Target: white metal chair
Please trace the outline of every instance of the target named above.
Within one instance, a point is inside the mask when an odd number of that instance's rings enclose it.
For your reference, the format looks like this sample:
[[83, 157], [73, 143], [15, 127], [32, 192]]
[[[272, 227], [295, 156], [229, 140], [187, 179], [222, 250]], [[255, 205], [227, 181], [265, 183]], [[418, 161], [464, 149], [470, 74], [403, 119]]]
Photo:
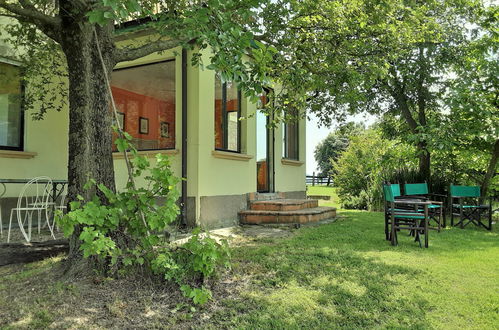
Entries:
[[[41, 176], [30, 180], [23, 188], [19, 196], [17, 206], [11, 210], [9, 224], [7, 242], [10, 242], [10, 234], [14, 213], [16, 213], [20, 231], [28, 243], [31, 239], [32, 223], [33, 212], [36, 212], [38, 216], [38, 233], [40, 233], [41, 223], [41, 215], [44, 213], [48, 227], [54, 240], [55, 238], [53, 231], [54, 225], [50, 223], [52, 212], [54, 208], [54, 202], [51, 201], [52, 183], [51, 177]], [[27, 224], [28, 233], [26, 233], [25, 227]]]

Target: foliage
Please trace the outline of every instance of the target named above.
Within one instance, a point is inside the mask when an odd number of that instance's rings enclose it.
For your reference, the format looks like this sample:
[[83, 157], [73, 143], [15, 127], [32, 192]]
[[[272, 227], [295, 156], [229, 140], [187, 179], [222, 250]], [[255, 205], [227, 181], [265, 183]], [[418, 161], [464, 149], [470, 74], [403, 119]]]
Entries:
[[411, 170], [417, 168], [417, 161], [414, 148], [409, 145], [400, 142], [383, 139], [379, 130], [369, 129], [362, 134], [352, 138], [348, 147], [338, 160], [334, 165], [336, 176], [335, 184], [343, 206], [346, 208], [373, 209], [378, 210], [382, 208], [382, 183], [390, 178], [396, 171]]
[[[192, 299], [195, 304], [204, 304], [211, 296], [208, 289], [203, 286], [199, 288], [191, 287], [214, 275], [218, 265], [229, 266], [227, 242], [218, 243], [207, 235], [196, 229], [186, 244], [179, 246], [172, 246], [168, 241], [167, 229], [176, 219], [179, 213], [177, 202], [179, 195], [176, 186], [178, 182], [171, 169], [167, 156], [157, 154], [155, 167], [151, 167], [147, 158], [140, 156], [130, 142], [132, 138], [129, 134], [124, 133], [125, 138], [115, 140], [119, 151], [129, 150], [132, 156], [131, 162], [134, 179], [146, 173], [147, 188], [135, 188], [131, 179], [127, 184], [126, 189], [117, 193], [98, 183], [97, 188], [106, 197], [103, 201], [96, 195], [90, 200], [85, 200], [80, 195], [77, 201], [71, 201], [70, 206], [71, 211], [58, 221], [66, 236], [71, 236], [77, 227], [81, 230], [78, 238], [82, 241], [80, 248], [85, 258], [92, 257], [103, 263], [109, 263], [111, 271], [118, 272], [135, 267], [142, 267], [162, 276], [166, 279], [177, 282], [186, 296]], [[87, 190], [97, 184], [92, 180], [87, 185]], [[163, 198], [159, 206], [157, 202], [158, 197]]]
[[317, 145], [314, 151], [314, 156], [320, 170], [320, 176], [330, 176], [334, 175], [332, 164], [337, 161], [343, 151], [347, 148], [350, 137], [360, 134], [366, 129], [362, 123], [349, 122], [340, 125], [335, 131], [331, 133], [322, 141]]
[[348, 144], [348, 139], [337, 136], [335, 133], [330, 133], [327, 137], [318, 144], [315, 149], [314, 154], [315, 159], [321, 172], [320, 173], [321, 176], [331, 176], [333, 167], [332, 165], [339, 157], [343, 151], [347, 148]]
[[[420, 170], [428, 177], [430, 173], [431, 154], [444, 148], [450, 141], [442, 132], [442, 121], [446, 121], [446, 95], [449, 90], [448, 80], [460, 72], [454, 68], [466, 55], [463, 49], [486, 29], [473, 24], [483, 16], [484, 4], [478, 0], [452, 1], [401, 1], [395, 0], [373, 1], [339, 1], [280, 1], [266, 6], [263, 12], [265, 35], [283, 56], [276, 56], [272, 76], [285, 88], [277, 97], [277, 104], [285, 107], [308, 108], [326, 125], [336, 119], [342, 121], [348, 114], [367, 112], [381, 116], [387, 122], [385, 126], [394, 139], [417, 146]], [[490, 25], [495, 26], [494, 22], [497, 18], [491, 14], [487, 17]], [[466, 87], [468, 79], [464, 76], [457, 76]], [[491, 123], [492, 115], [484, 113]]]

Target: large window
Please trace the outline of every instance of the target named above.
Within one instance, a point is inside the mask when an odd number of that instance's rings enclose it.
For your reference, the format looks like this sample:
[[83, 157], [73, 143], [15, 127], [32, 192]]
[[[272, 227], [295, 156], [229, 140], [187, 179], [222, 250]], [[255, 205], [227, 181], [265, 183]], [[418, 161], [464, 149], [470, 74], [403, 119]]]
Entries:
[[[175, 60], [115, 70], [112, 74], [112, 93], [119, 112], [119, 120], [121, 125], [133, 138], [134, 145], [140, 150], [171, 149], [175, 147]], [[113, 150], [117, 151], [114, 143], [115, 135], [113, 141]]]
[[289, 159], [295, 160], [299, 160], [298, 129], [298, 122], [289, 122], [284, 124], [283, 151], [283, 157]]
[[0, 62], [0, 149], [19, 150], [23, 150], [23, 114], [21, 102], [22, 100], [22, 89], [20, 68], [17, 66]]
[[222, 83], [222, 81], [217, 73], [215, 81], [215, 148], [221, 150], [240, 152], [240, 93], [235, 83], [231, 82]]

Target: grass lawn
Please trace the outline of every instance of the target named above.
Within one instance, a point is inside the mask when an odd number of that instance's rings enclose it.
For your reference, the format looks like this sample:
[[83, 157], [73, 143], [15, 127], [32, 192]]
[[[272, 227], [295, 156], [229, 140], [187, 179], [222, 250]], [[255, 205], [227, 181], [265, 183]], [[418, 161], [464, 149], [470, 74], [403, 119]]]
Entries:
[[[29, 327], [119, 327], [130, 322], [130, 313], [141, 318], [138, 327], [155, 328], [167, 327], [220, 328], [351, 328], [455, 328], [497, 329], [499, 324], [499, 236], [497, 228], [492, 232], [469, 227], [463, 230], [456, 228], [430, 233], [430, 248], [422, 249], [407, 236], [399, 235], [400, 246], [394, 247], [384, 240], [382, 213], [340, 210], [338, 221], [318, 226], [305, 226], [297, 230], [290, 229], [288, 237], [274, 238], [270, 237], [251, 240], [233, 250], [233, 270], [221, 276], [220, 283], [213, 287], [214, 301], [194, 312], [164, 303], [169, 298], [157, 293], [149, 297], [149, 293], [140, 295], [130, 291], [118, 297], [118, 286], [109, 280], [112, 289], [106, 289], [106, 284], [89, 284], [52, 282], [43, 284], [47, 289], [34, 290], [28, 297], [14, 294], [14, 289], [29, 290], [34, 287], [29, 278], [41, 280], [46, 277], [47, 266], [58, 261], [47, 261], [10, 269], [0, 267], [0, 326]], [[84, 299], [105, 299], [87, 292], [97, 286], [103, 290], [114, 290], [112, 298], [91, 305]], [[332, 188], [312, 187], [333, 195], [332, 202], [320, 202], [334, 207], [337, 202]], [[83, 323], [76, 323], [70, 318], [78, 312], [85, 317]], [[64, 306], [71, 303], [78, 305], [67, 311]], [[21, 315], [31, 315], [23, 324]], [[161, 298], [166, 308], [161, 309]], [[127, 311], [128, 306], [133, 306], [133, 310]]]

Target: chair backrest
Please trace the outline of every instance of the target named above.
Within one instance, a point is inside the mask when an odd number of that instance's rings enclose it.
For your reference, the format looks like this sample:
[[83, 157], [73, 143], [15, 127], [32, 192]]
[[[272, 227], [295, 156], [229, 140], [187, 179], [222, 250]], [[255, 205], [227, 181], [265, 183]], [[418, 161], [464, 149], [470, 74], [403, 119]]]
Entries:
[[406, 184], [404, 185], [404, 189], [405, 195], [426, 195], [429, 193], [427, 184], [426, 182], [424, 183], [420, 183]]
[[450, 187], [450, 191], [451, 197], [479, 197], [481, 196], [480, 191], [480, 187], [478, 186], [469, 186], [451, 185]]
[[47, 207], [51, 197], [52, 186], [52, 182], [51, 178], [45, 176], [41, 176], [32, 179], [27, 183], [23, 187], [19, 196], [17, 206], [18, 208], [32, 206]]
[[385, 201], [389, 202], [393, 202], [395, 198], [401, 196], [400, 189], [400, 185], [398, 184], [383, 184], [383, 189]]

